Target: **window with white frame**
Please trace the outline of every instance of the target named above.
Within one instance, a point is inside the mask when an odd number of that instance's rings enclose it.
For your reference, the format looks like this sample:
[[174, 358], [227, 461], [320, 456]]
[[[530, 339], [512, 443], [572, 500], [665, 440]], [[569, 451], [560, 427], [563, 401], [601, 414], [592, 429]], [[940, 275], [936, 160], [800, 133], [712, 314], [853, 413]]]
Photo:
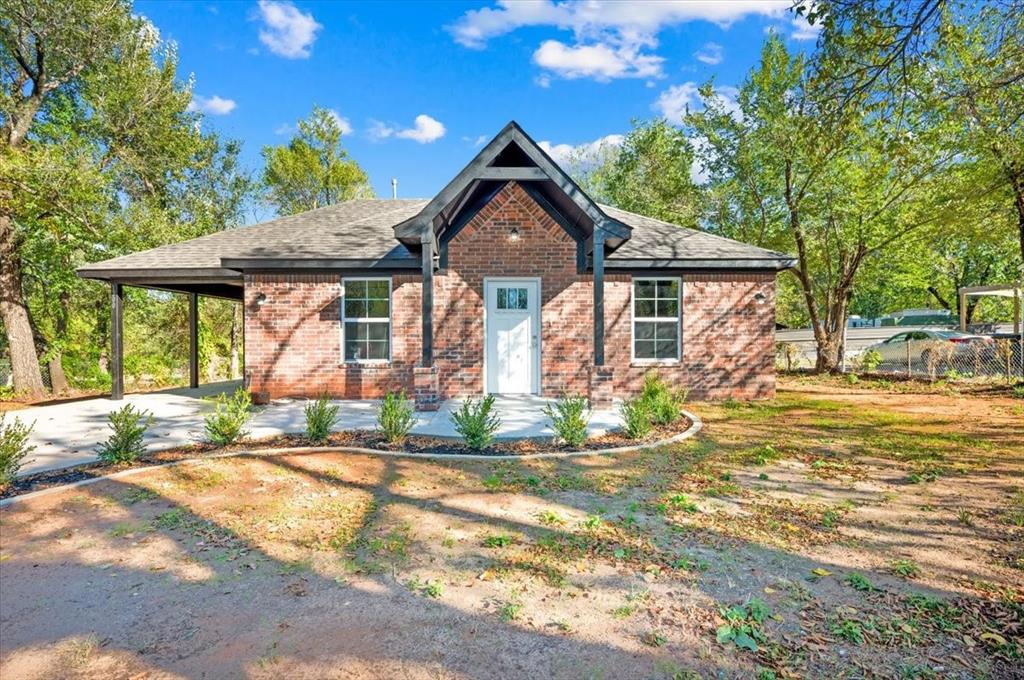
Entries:
[[633, 280], [633, 359], [640, 361], [674, 361], [680, 359], [680, 322], [681, 288], [680, 280], [676, 278], [662, 278], [656, 279], [642, 278]]
[[371, 278], [360, 279], [347, 278], [342, 280], [342, 342], [345, 362], [384, 362], [390, 360], [391, 313], [391, 279]]

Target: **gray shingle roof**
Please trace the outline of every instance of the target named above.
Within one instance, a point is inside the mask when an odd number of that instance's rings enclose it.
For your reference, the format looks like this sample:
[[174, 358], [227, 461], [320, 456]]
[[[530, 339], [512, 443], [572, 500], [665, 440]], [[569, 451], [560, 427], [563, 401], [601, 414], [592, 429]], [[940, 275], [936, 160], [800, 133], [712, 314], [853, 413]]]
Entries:
[[[363, 260], [397, 259], [414, 257], [394, 236], [393, 227], [416, 214], [429, 202], [425, 199], [357, 199], [247, 227], [233, 229], [84, 266], [79, 270], [82, 275], [102, 278], [119, 273], [148, 271], [155, 275], [167, 270], [203, 270], [208, 274], [216, 270], [225, 276], [233, 273], [222, 268], [221, 258], [264, 258], [326, 260], [350, 259]], [[632, 227], [632, 236], [607, 261], [640, 259], [715, 260], [789, 260], [788, 256], [695, 230], [681, 227], [601, 204], [601, 209], [609, 216]]]
[[409, 251], [394, 238], [392, 226], [417, 213], [427, 203], [423, 199], [382, 200], [378, 199], [356, 199], [246, 227], [231, 229], [182, 242], [163, 246], [87, 265], [81, 268], [85, 273], [153, 269], [219, 269], [223, 258], [257, 258], [261, 257], [327, 259], [375, 259], [411, 257]]
[[599, 207], [609, 216], [629, 225], [633, 229], [631, 238], [610, 256], [608, 260], [658, 259], [701, 260], [791, 260], [789, 255], [764, 249], [699, 230], [684, 227], [605, 205]]

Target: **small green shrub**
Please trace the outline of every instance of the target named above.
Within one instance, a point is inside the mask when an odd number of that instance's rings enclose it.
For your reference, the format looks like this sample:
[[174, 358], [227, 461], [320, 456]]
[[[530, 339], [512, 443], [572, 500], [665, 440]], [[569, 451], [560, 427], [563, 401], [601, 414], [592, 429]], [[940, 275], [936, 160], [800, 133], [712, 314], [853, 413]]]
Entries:
[[652, 417], [647, 403], [639, 398], [624, 400], [620, 407], [620, 413], [622, 418], [624, 434], [631, 439], [644, 439], [651, 433], [652, 425]]
[[921, 569], [917, 564], [910, 560], [906, 559], [897, 559], [891, 562], [889, 569], [891, 573], [904, 578], [915, 578], [920, 575]]
[[579, 447], [584, 443], [587, 437], [586, 429], [591, 417], [592, 413], [588, 408], [588, 400], [583, 395], [565, 395], [554, 404], [548, 404], [544, 409], [544, 413], [551, 419], [556, 438], [571, 447]]
[[733, 644], [739, 649], [745, 649], [755, 653], [759, 650], [758, 643], [767, 640], [762, 627], [764, 622], [770, 614], [768, 606], [763, 602], [755, 598], [743, 604], [725, 608], [720, 608], [720, 613], [725, 623], [718, 627], [716, 636], [719, 643], [723, 645]]
[[646, 403], [653, 423], [659, 425], [670, 425], [679, 420], [682, 414], [682, 406], [687, 396], [686, 390], [672, 390], [658, 374], [651, 372], [644, 377], [644, 383], [639, 399]]
[[858, 645], [863, 644], [865, 640], [864, 632], [861, 623], [855, 620], [847, 619], [835, 622], [830, 625], [831, 632], [839, 638]]
[[491, 413], [495, 399], [494, 395], [489, 395], [481, 400], [467, 399], [457, 411], [452, 414], [451, 418], [456, 430], [469, 448], [476, 450], [484, 449], [492, 443], [496, 432], [500, 426], [501, 420], [496, 414]]
[[874, 372], [882, 362], [883, 358], [880, 352], [874, 349], [869, 349], [858, 355], [856, 362], [861, 370], [865, 372]]
[[389, 443], [396, 444], [402, 443], [408, 435], [415, 422], [414, 410], [408, 399], [404, 390], [397, 392], [390, 392], [386, 394], [380, 405], [377, 415], [377, 422], [379, 428]]
[[205, 419], [205, 431], [210, 441], [219, 446], [230, 444], [247, 435], [248, 431], [244, 428], [250, 418], [250, 410], [252, 403], [250, 393], [240, 386], [230, 397], [223, 393], [215, 399], [215, 411], [207, 415]]
[[28, 443], [28, 438], [34, 426], [25, 424], [16, 416], [11, 424], [5, 423], [5, 415], [0, 413], [0, 488], [4, 488], [13, 481], [24, 460], [36, 447]]
[[153, 421], [151, 414], [147, 411], [135, 409], [133, 405], [127, 403], [123, 408], [109, 413], [109, 424], [114, 433], [97, 450], [97, 455], [105, 463], [130, 463], [136, 461], [145, 451], [143, 440], [146, 431]]
[[307, 403], [304, 408], [305, 422], [305, 436], [308, 441], [318, 444], [326, 441], [338, 419], [339, 407], [330, 403], [329, 397], [325, 395], [312, 402]]
[[483, 545], [488, 548], [503, 548], [513, 544], [513, 537], [506, 534], [492, 534], [484, 538]]
[[864, 592], [870, 592], [878, 590], [865, 575], [855, 572], [849, 572], [844, 579], [844, 583], [845, 583], [856, 590]]

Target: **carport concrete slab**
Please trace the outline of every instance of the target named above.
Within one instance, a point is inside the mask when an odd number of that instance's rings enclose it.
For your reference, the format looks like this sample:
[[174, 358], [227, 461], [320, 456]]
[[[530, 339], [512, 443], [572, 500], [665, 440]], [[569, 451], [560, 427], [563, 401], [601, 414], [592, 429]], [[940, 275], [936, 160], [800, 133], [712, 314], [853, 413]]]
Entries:
[[[100, 397], [18, 410], [10, 414], [35, 425], [29, 439], [36, 449], [22, 468], [21, 475], [69, 467], [97, 460], [95, 449], [109, 437], [108, 414], [129, 403], [152, 414], [155, 422], [147, 432], [145, 441], [150, 450], [166, 449], [204, 441], [204, 416], [214, 409], [209, 398], [238, 388], [238, 381], [204, 385], [196, 389], [180, 388], [151, 393], [126, 395], [122, 402]], [[494, 408], [503, 421], [496, 437], [505, 439], [551, 437], [550, 419], [543, 413], [544, 406], [555, 400], [534, 396], [498, 396]], [[256, 407], [249, 425], [250, 437], [257, 439], [304, 431], [304, 399], [281, 399], [263, 407]], [[376, 429], [377, 400], [342, 400], [333, 402], [339, 406], [339, 419], [334, 430]], [[450, 416], [461, 404], [460, 399], [443, 402], [439, 411], [417, 413], [413, 434], [447, 437], [458, 437]], [[599, 436], [619, 427], [622, 423], [617, 409], [594, 410], [588, 429], [590, 436]]]

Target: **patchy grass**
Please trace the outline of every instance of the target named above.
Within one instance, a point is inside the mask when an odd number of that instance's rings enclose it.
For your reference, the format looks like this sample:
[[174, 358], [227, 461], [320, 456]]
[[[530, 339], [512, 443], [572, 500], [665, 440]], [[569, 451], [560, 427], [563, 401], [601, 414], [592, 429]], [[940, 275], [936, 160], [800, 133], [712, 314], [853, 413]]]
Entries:
[[[430, 676], [484, 669], [488, 675], [534, 677], [714, 677], [723, 667], [738, 678], [857, 677], [866, 669], [890, 669], [893, 677], [1011, 677], [1024, 658], [1021, 574], [1024, 570], [1024, 425], [1011, 398], [910, 391], [865, 379], [858, 382], [789, 379], [773, 401], [691, 405], [707, 423], [703, 434], [680, 445], [623, 456], [521, 461], [438, 461], [327, 454], [222, 460], [158, 470], [16, 505], [3, 511], [4, 620], [20, 622], [4, 630], [0, 656], [12, 676], [59, 676], [126, 677], [151, 675], [152, 658], [164, 659], [160, 672], [184, 675], [250, 674], [285, 677], [329, 675], [344, 658], [353, 677]], [[66, 623], [87, 618], [100, 615], [110, 631], [92, 642]], [[150, 617], [135, 617], [141, 593], [159, 605]], [[514, 661], [479, 649], [536, 649]], [[352, 621], [375, 635], [338, 635]], [[70, 600], [67, 583], [89, 583]], [[224, 619], [254, 622], [240, 633]]]

